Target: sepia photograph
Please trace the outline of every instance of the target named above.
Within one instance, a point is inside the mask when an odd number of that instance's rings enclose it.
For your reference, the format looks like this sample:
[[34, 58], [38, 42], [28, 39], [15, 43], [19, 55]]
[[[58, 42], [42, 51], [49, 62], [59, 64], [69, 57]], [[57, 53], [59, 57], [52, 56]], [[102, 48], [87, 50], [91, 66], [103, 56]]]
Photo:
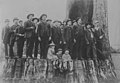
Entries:
[[120, 36], [120, 0], [0, 0], [0, 83], [120, 83]]

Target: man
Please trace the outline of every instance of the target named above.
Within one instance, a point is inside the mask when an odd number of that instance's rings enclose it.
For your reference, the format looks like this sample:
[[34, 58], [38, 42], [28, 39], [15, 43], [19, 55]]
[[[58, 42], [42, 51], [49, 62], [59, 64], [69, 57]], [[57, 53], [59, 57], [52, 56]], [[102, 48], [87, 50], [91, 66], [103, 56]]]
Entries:
[[24, 37], [24, 33], [25, 31], [23, 25], [23, 21], [21, 19], [19, 22], [19, 25], [16, 31], [17, 35], [17, 56], [20, 58], [22, 58], [23, 53], [24, 41], [25, 41]]
[[4, 45], [5, 51], [5, 57], [6, 57], [10, 56], [8, 54], [9, 42], [9, 32], [10, 30], [9, 21], [10, 23], [9, 19], [6, 19], [5, 22], [5, 26], [2, 31], [2, 40]]
[[74, 46], [74, 51], [75, 49], [74, 54], [75, 56], [73, 58], [81, 60], [84, 55], [85, 51], [85, 38], [84, 27], [82, 21], [81, 17], [80, 19], [79, 17], [77, 20], [77, 26], [75, 26], [73, 27], [74, 31], [74, 35], [75, 39], [74, 42], [76, 42]]
[[38, 31], [38, 25], [39, 19], [37, 18], [33, 18], [32, 22], [33, 21], [35, 28], [36, 26], [35, 35], [35, 40], [34, 53], [34, 58], [37, 58], [38, 52], [39, 43], [37, 29]]
[[46, 14], [42, 14], [40, 18], [41, 21], [38, 25], [38, 32], [37, 30], [38, 34], [38, 38], [40, 42], [41, 53], [41, 57], [42, 59], [46, 59], [47, 58], [47, 54], [48, 50], [49, 42], [51, 39], [51, 31], [49, 23], [48, 25], [46, 21], [47, 15]]
[[16, 41], [16, 29], [17, 29], [19, 25], [18, 24], [19, 19], [18, 18], [14, 18], [13, 21], [14, 25], [12, 27], [11, 25], [10, 32], [10, 46], [9, 51], [10, 53], [9, 54], [11, 58], [15, 57], [13, 49], [15, 41]]
[[34, 14], [30, 14], [27, 16], [28, 22], [27, 20], [24, 24], [25, 31], [26, 45], [26, 56], [32, 58], [33, 49], [34, 45], [35, 37], [35, 29], [36, 29], [33, 22], [32, 21], [32, 20], [34, 16]]
[[95, 24], [94, 30], [95, 28], [94, 33], [94, 34], [96, 41], [96, 46], [98, 58], [100, 60], [105, 60], [105, 56], [103, 54], [103, 39], [105, 35], [104, 31], [103, 30], [100, 26], [98, 21], [95, 21], [95, 22], [94, 26]]
[[63, 32], [64, 36], [64, 44], [66, 44], [66, 49], [69, 49], [70, 53], [70, 55], [72, 55], [72, 51], [74, 40], [74, 35], [73, 31], [72, 22], [71, 20], [67, 20], [66, 24], [68, 25], [64, 28], [64, 34]]
[[60, 47], [60, 45], [62, 41], [62, 37], [61, 30], [59, 25], [59, 21], [54, 21], [53, 24], [54, 22], [54, 26], [52, 28], [52, 40], [55, 45], [55, 54], [57, 52]]
[[52, 20], [51, 19], [47, 19], [46, 21], [50, 26], [52, 22]]
[[95, 41], [96, 43], [94, 35], [91, 29], [92, 25], [93, 24], [90, 23], [86, 24], [85, 37], [86, 42], [85, 40], [86, 44], [86, 59], [89, 60], [90, 59], [95, 60], [97, 58], [95, 52], [96, 51], [95, 48]]

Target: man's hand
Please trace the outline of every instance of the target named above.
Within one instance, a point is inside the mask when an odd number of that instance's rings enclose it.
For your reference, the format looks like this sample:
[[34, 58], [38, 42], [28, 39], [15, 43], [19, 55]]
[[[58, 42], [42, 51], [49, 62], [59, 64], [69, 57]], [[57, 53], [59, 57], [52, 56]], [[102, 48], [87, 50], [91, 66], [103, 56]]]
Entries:
[[74, 39], [74, 43], [76, 43], [76, 39]]
[[38, 37], [38, 40], [41, 41], [41, 39], [42, 38]]
[[25, 36], [23, 34], [19, 34], [19, 36]]
[[34, 29], [34, 27], [29, 27], [32, 29]]
[[66, 44], [66, 42], [63, 43]]
[[60, 41], [60, 45], [62, 42], [63, 41]]
[[17, 30], [13, 30], [14, 34], [16, 31]]
[[102, 39], [103, 37], [103, 35], [98, 38]]
[[51, 37], [49, 37], [49, 42], [51, 39]]

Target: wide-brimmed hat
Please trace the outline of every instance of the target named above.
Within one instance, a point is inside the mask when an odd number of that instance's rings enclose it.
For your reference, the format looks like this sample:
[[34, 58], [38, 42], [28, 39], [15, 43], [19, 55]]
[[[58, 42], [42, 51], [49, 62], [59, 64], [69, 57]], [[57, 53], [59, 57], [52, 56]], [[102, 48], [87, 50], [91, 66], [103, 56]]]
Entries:
[[19, 20], [16, 16], [13, 20], [14, 23], [15, 20]]
[[69, 18], [66, 22], [66, 25], [70, 20], [72, 23], [72, 20], [70, 19]]
[[48, 45], [50, 46], [54, 46], [56, 45], [52, 42], [52, 43]]
[[77, 17], [76, 22], [80, 19], [82, 20], [82, 18], [81, 17]]
[[42, 20], [42, 17], [45, 16], [47, 17], [47, 14], [43, 14], [40, 16], [40, 20]]
[[37, 18], [33, 18], [32, 21], [37, 20], [39, 23], [39, 19]]
[[62, 51], [61, 47], [60, 49], [59, 47], [58, 51]]
[[53, 21], [51, 19], [47, 19], [46, 21]]
[[34, 15], [34, 14], [28, 14], [27, 17], [28, 20], [30, 18], [28, 17], [32, 15], [33, 17]]
[[24, 21], [20, 20], [19, 19], [19, 23]]

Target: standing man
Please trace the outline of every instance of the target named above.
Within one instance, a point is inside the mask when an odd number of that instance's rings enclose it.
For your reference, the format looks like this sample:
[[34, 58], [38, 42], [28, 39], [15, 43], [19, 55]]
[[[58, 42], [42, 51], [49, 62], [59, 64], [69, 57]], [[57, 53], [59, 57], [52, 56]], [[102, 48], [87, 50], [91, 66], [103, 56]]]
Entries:
[[31, 59], [32, 58], [33, 50], [35, 38], [35, 29], [36, 29], [33, 22], [32, 21], [32, 20], [34, 16], [34, 14], [30, 14], [27, 16], [28, 22], [27, 20], [24, 24], [25, 31], [26, 45], [26, 55], [28, 58], [28, 55]]
[[55, 45], [55, 54], [57, 52], [60, 47], [60, 43], [62, 42], [62, 37], [61, 30], [59, 25], [59, 21], [54, 21], [53, 24], [54, 22], [54, 26], [52, 28], [52, 40]]
[[25, 31], [23, 25], [23, 21], [21, 19], [19, 22], [19, 25], [16, 31], [17, 35], [17, 56], [20, 58], [22, 58], [23, 53], [24, 41], [25, 41], [24, 36]]
[[71, 56], [72, 54], [72, 50], [74, 41], [74, 37], [73, 30], [72, 21], [71, 20], [67, 20], [66, 24], [68, 25], [64, 28], [64, 44], [66, 44], [66, 49], [69, 49], [70, 53]]
[[48, 50], [49, 42], [51, 39], [51, 29], [49, 23], [48, 25], [46, 21], [47, 15], [46, 14], [42, 14], [40, 18], [41, 21], [38, 26], [38, 38], [40, 42], [41, 53], [41, 57], [42, 59], [46, 59], [47, 58], [47, 54]]
[[89, 60], [89, 59], [93, 60], [97, 59], [95, 47], [95, 43], [96, 41], [93, 33], [91, 29], [92, 28], [92, 24], [90, 23], [89, 23], [85, 25], [86, 27], [85, 34], [85, 38], [86, 42], [85, 40], [86, 44], [86, 59]]
[[9, 32], [10, 30], [9, 21], [10, 23], [9, 19], [6, 19], [5, 22], [5, 26], [2, 31], [2, 40], [4, 45], [5, 51], [5, 57], [6, 57], [10, 56], [8, 55], [9, 43]]
[[37, 18], [33, 18], [33, 20], [32, 20], [34, 24], [35, 28], [36, 26], [35, 35], [35, 42], [34, 46], [35, 44], [34, 49], [34, 58], [37, 58], [38, 52], [39, 43], [37, 29], [38, 31], [38, 25], [39, 19]]
[[95, 21], [94, 27], [95, 25], [94, 30], [94, 35], [96, 40], [96, 44], [97, 54], [99, 60], [105, 60], [105, 56], [103, 54], [103, 39], [105, 35], [104, 31], [103, 30], [100, 26], [98, 21]]
[[16, 29], [18, 28], [19, 24], [18, 25], [19, 19], [18, 18], [14, 18], [13, 21], [14, 25], [12, 27], [11, 25], [10, 32], [10, 46], [9, 51], [10, 53], [9, 54], [12, 59], [15, 55], [14, 54], [14, 53], [13, 49], [15, 41], [16, 41]]
[[81, 60], [85, 54], [85, 36], [84, 27], [82, 21], [81, 17], [80, 19], [79, 17], [77, 20], [77, 26], [74, 26], [74, 32], [75, 36], [74, 34], [75, 40], [76, 44], [75, 42], [75, 48], [73, 48], [77, 51], [73, 53], [75, 53], [75, 57], [73, 57], [78, 59]]

